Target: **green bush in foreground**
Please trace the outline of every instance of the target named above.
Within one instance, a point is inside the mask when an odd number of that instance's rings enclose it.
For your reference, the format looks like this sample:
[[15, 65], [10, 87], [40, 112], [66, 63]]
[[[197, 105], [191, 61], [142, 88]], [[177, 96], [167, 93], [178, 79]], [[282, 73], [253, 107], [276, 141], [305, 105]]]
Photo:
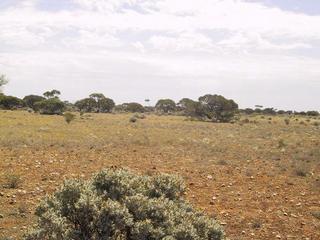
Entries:
[[37, 209], [38, 223], [23, 239], [28, 240], [72, 240], [152, 240], [162, 239], [167, 240], [200, 240], [204, 239], [217, 240], [224, 239], [223, 231], [216, 221], [194, 210], [182, 197], [185, 191], [181, 178], [168, 175], [144, 176], [136, 175], [129, 171], [118, 169], [108, 169], [95, 175], [92, 180], [85, 182], [78, 180], [66, 181], [61, 189], [43, 201]]

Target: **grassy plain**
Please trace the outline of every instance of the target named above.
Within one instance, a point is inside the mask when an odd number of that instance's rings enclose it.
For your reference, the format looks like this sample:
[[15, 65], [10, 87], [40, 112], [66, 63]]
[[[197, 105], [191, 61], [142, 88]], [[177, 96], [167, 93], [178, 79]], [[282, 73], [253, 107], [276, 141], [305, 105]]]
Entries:
[[229, 239], [320, 239], [320, 127], [315, 124], [320, 119], [309, 119], [301, 117], [291, 119], [288, 125], [284, 121], [285, 117], [254, 116], [248, 118], [249, 123], [220, 124], [195, 121], [185, 121], [185, 117], [148, 115], [146, 119], [140, 119], [135, 123], [129, 123], [130, 114], [86, 114], [67, 125], [62, 116], [47, 116], [18, 111], [0, 111], [0, 238], [11, 237], [18, 239], [25, 230], [35, 219], [33, 212], [35, 207], [44, 196], [52, 192], [67, 178], [90, 178], [93, 173], [110, 166], [117, 166], [129, 168], [139, 173], [152, 174], [156, 172], [164, 172], [178, 174], [184, 177], [188, 187], [187, 198], [197, 207], [218, 219], [224, 227]]

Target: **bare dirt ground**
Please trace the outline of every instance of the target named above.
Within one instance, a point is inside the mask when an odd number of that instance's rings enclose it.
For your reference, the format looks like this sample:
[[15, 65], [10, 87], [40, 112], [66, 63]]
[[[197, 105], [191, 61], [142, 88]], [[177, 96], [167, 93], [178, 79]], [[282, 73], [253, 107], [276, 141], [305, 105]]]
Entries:
[[313, 123], [319, 120], [303, 118], [291, 118], [290, 124], [286, 125], [283, 117], [258, 116], [248, 118], [258, 122], [227, 124], [221, 124], [191, 121], [185, 121], [184, 117], [148, 115], [146, 119], [140, 119], [135, 123], [129, 123], [130, 114], [87, 114], [82, 120], [78, 115], [76, 120], [70, 124], [66, 124], [61, 116], [44, 116], [23, 112], [0, 111], [0, 239], [20, 239], [23, 233], [36, 219], [33, 214], [35, 207], [44, 196], [51, 193], [67, 178], [88, 178], [101, 169], [114, 165], [129, 168], [139, 173], [167, 172], [183, 176], [188, 187], [187, 198], [197, 207], [216, 218], [224, 226], [228, 239], [320, 239], [320, 127]]

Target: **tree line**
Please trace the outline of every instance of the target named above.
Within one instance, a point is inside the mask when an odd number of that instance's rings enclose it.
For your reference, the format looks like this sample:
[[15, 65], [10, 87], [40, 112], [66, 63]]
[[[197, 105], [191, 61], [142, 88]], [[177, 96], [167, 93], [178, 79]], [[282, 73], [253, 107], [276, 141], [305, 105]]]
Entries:
[[[238, 113], [243, 114], [262, 114], [273, 115], [278, 114], [319, 116], [319, 112], [315, 111], [299, 112], [279, 110], [272, 108], [265, 108], [257, 104], [254, 109], [249, 108], [243, 109], [239, 109], [238, 105], [233, 99], [228, 99], [223, 96], [215, 94], [207, 94], [199, 97], [196, 101], [189, 98], [183, 98], [177, 103], [170, 99], [162, 99], [158, 100], [155, 106], [144, 106], [139, 103], [133, 102], [116, 105], [113, 99], [107, 97], [101, 93], [92, 93], [87, 98], [81, 99], [73, 103], [67, 101], [63, 101], [59, 98], [61, 91], [53, 90], [44, 92], [42, 96], [36, 95], [28, 95], [21, 99], [14, 96], [7, 96], [0, 92], [0, 109], [12, 110], [17, 109], [26, 108], [30, 111], [38, 112], [41, 114], [47, 114], [51, 115], [55, 114], [60, 115], [67, 111], [78, 111], [81, 113], [100, 113], [123, 112], [141, 113], [146, 112], [153, 112], [165, 114], [176, 114], [183, 115], [202, 120], [207, 120], [215, 122], [230, 122]], [[0, 75], [0, 87], [4, 85], [8, 82], [4, 75]], [[145, 102], [151, 101], [146, 98]]]

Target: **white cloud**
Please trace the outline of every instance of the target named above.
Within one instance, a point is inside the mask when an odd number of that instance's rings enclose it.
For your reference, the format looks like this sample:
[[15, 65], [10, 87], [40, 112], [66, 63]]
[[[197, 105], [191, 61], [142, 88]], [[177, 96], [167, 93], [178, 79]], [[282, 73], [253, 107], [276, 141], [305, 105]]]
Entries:
[[[46, 11], [39, 9], [38, 4], [45, 0], [25, 0], [0, 11], [0, 71], [11, 75], [13, 79], [7, 89], [17, 94], [26, 94], [40, 86], [54, 86], [53, 77], [59, 77], [57, 84], [61, 89], [70, 88], [65, 79], [75, 85], [77, 81], [81, 82], [82, 90], [77, 92], [89, 92], [92, 86], [88, 80], [90, 73], [95, 78], [98, 90], [108, 89], [109, 80], [103, 83], [103, 79], [114, 79], [122, 84], [136, 82], [142, 93], [144, 88], [159, 95], [165, 86], [149, 82], [167, 83], [166, 77], [175, 85], [183, 88], [182, 93], [196, 93], [190, 85], [197, 85], [199, 94], [205, 90], [214, 91], [216, 87], [229, 93], [229, 87], [236, 86], [240, 89], [247, 84], [251, 86], [253, 82], [267, 84], [272, 89], [277, 89], [277, 81], [289, 85], [293, 82], [303, 85], [307, 81], [312, 82], [319, 91], [320, 73], [318, 68], [320, 61], [320, 16], [304, 15], [239, 0], [71, 0], [65, 0], [73, 3], [75, 8], [56, 11]], [[22, 82], [32, 79], [38, 79], [32, 86]], [[164, 90], [164, 94], [171, 93], [170, 97], [177, 93]], [[248, 103], [245, 97], [239, 100]], [[113, 84], [115, 93], [117, 84]], [[264, 101], [268, 102], [267, 94]], [[73, 94], [71, 88], [68, 94]], [[159, 90], [153, 89], [156, 85]], [[75, 99], [78, 95], [69, 98]]]

